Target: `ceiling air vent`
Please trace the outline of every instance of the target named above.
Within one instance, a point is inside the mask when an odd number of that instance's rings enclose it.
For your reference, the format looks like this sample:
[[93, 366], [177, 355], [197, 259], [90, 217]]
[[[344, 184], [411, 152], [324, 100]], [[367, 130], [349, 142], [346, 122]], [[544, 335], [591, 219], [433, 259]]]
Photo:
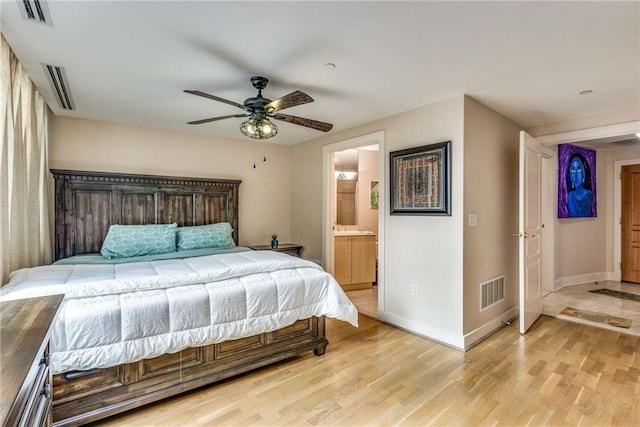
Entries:
[[52, 90], [61, 108], [67, 110], [75, 110], [75, 108], [64, 68], [52, 65], [42, 64], [46, 75]]
[[17, 0], [21, 14], [22, 14], [23, 18], [29, 21], [46, 25], [52, 26], [52, 21], [47, 4], [45, 0]]

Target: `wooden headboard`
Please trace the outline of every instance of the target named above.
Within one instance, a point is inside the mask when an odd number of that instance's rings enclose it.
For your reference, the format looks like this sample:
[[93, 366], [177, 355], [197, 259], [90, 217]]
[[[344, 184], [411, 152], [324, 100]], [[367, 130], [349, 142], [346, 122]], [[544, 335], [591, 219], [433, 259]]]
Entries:
[[234, 229], [233, 240], [238, 243], [238, 191], [241, 180], [231, 180], [161, 176], [98, 172], [59, 170], [51, 169], [55, 182], [55, 259], [82, 254], [99, 252], [110, 225], [115, 224], [135, 224], [176, 223], [180, 226], [202, 225], [218, 222], [229, 222]]

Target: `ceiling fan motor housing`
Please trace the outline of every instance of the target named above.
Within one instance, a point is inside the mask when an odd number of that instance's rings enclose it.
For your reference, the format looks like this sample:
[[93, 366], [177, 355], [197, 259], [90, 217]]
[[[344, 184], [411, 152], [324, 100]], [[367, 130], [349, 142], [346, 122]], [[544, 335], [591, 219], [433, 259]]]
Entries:
[[260, 95], [255, 97], [251, 97], [246, 99], [243, 104], [251, 110], [255, 114], [260, 114], [265, 115], [268, 113], [264, 107], [272, 101], [267, 98], [265, 98]]
[[243, 104], [247, 107], [252, 110], [252, 116], [258, 119], [264, 118], [267, 114], [267, 113], [264, 107], [272, 101], [262, 96], [261, 90], [267, 87], [269, 81], [266, 77], [260, 76], [254, 76], [250, 79], [254, 88], [258, 90], [258, 94], [254, 97], [247, 98]]

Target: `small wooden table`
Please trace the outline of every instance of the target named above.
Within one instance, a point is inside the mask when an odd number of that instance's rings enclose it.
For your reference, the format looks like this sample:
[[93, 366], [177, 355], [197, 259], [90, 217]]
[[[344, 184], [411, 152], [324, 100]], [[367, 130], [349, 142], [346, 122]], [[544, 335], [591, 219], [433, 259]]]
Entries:
[[283, 243], [274, 248], [269, 245], [253, 245], [248, 247], [254, 250], [270, 250], [284, 253], [298, 257], [302, 257], [301, 256], [303, 250], [303, 246], [298, 244], [290, 243]]

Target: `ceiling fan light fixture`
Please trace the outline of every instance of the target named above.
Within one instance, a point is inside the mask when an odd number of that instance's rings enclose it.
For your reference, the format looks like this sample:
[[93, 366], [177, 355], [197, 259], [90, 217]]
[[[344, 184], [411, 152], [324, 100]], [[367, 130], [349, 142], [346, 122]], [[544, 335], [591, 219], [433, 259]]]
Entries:
[[258, 119], [254, 117], [251, 117], [240, 125], [240, 129], [243, 134], [248, 137], [255, 139], [267, 139], [275, 136], [278, 132], [277, 126], [271, 122], [266, 118]]
[[269, 117], [274, 119], [324, 132], [328, 132], [333, 128], [332, 124], [306, 118], [281, 113], [282, 110], [315, 101], [310, 96], [298, 90], [294, 91], [275, 100], [271, 100], [262, 96], [262, 91], [267, 85], [269, 80], [265, 77], [255, 76], [250, 79], [253, 87], [258, 90], [258, 95], [246, 99], [242, 104], [197, 90], [184, 90], [184, 92], [227, 104], [242, 109], [245, 113], [215, 117], [187, 122], [187, 124], [196, 125], [238, 117], [250, 117], [240, 125], [240, 130], [244, 135], [253, 139], [267, 139], [276, 136], [278, 132], [277, 126], [270, 121]]

